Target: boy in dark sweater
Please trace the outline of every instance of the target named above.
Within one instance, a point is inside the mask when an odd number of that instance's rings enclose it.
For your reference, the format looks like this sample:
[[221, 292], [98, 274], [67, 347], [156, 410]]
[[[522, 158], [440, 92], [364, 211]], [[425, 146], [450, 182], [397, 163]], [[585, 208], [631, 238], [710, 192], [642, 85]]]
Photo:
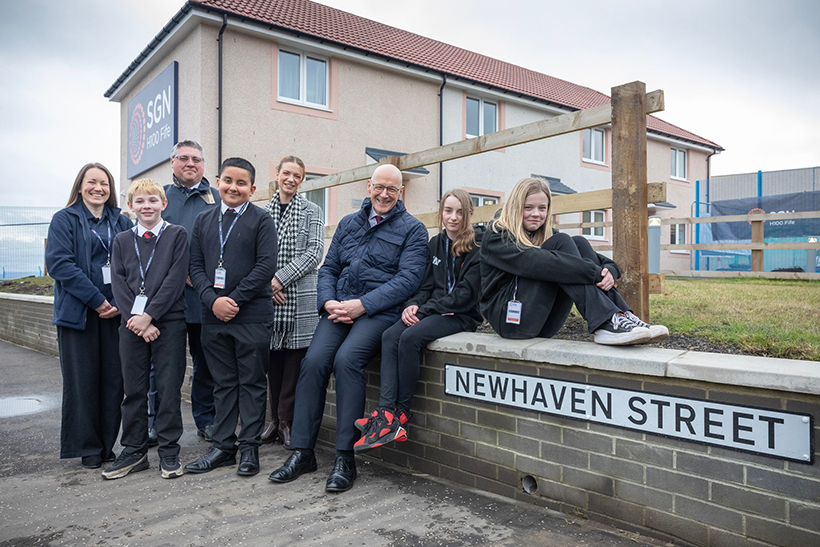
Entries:
[[112, 247], [112, 289], [122, 315], [119, 350], [121, 359], [125, 397], [122, 403], [122, 453], [102, 474], [105, 479], [114, 479], [148, 468], [147, 452], [148, 434], [147, 394], [149, 387], [149, 373], [153, 362], [160, 401], [155, 420], [159, 441], [160, 470], [162, 478], [174, 478], [182, 475], [178, 442], [183, 430], [180, 403], [180, 392], [185, 370], [185, 304], [183, 289], [186, 283], [189, 252], [186, 231], [181, 227], [162, 220], [161, 213], [167, 203], [163, 187], [152, 179], [140, 179], [131, 184], [127, 194], [129, 208], [137, 215], [138, 223], [134, 228], [116, 235]]
[[[201, 457], [185, 466], [186, 472], [205, 473], [222, 466], [235, 465], [238, 439], [240, 455], [238, 475], [251, 476], [259, 472], [258, 450], [266, 414], [266, 379], [273, 314], [271, 283], [277, 264], [277, 240], [275, 223], [268, 213], [248, 202], [255, 190], [254, 182], [255, 170], [251, 163], [241, 158], [229, 158], [223, 162], [217, 182], [222, 204], [199, 215], [195, 220], [191, 244], [190, 279], [203, 305], [202, 343], [208, 365], [215, 383], [214, 398], [216, 411], [211, 448]], [[240, 433], [236, 435], [237, 418], [243, 424]]]

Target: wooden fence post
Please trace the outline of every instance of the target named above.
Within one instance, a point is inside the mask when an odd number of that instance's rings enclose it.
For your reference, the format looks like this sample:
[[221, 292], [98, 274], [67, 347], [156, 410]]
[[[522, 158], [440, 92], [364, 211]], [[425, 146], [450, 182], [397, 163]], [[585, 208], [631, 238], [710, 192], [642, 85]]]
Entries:
[[[754, 272], [764, 272], [764, 251], [761, 249], [753, 249], [751, 252], [751, 270]], [[751, 221], [751, 243], [764, 243], [764, 221]]]
[[621, 270], [622, 276], [618, 283], [619, 291], [636, 314], [645, 320], [649, 321], [648, 242], [647, 190], [647, 141], [645, 99], [645, 83], [637, 81], [612, 88], [612, 166], [613, 256]]

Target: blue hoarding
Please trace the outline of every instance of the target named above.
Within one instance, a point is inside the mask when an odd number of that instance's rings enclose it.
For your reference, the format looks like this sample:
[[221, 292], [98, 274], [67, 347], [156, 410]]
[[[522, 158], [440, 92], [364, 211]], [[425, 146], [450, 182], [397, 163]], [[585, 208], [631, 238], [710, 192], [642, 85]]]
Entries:
[[[712, 210], [712, 216], [735, 215], [742, 215], [760, 213], [789, 213], [820, 210], [820, 191], [807, 192], [715, 201], [711, 202]], [[796, 219], [782, 220], [778, 219], [764, 222], [764, 235], [766, 239], [773, 238], [793, 238], [820, 235], [820, 219]], [[713, 241], [730, 240], [751, 240], [751, 222], [741, 222], [715, 223], [712, 228]]]
[[164, 161], [168, 161], [172, 147], [177, 141], [177, 85], [178, 63], [174, 61], [142, 90], [128, 105], [127, 162], [127, 177], [130, 179]]

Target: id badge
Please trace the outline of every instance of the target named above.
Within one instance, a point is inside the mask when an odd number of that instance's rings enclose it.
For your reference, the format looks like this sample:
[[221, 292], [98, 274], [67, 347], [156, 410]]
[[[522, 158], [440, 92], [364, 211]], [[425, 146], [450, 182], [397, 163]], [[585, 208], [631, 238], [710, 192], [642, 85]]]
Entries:
[[143, 314], [148, 301], [148, 297], [142, 294], [136, 296], [130, 313], [133, 315], [141, 315]]
[[520, 324], [522, 305], [520, 301], [513, 300], [508, 302], [507, 308], [506, 323], [511, 323], [516, 325]]
[[101, 267], [102, 272], [103, 282], [105, 284], [111, 284], [111, 269], [110, 265], [105, 265]]
[[221, 289], [225, 289], [226, 277], [226, 271], [223, 267], [218, 267], [215, 271], [214, 284], [214, 288]]

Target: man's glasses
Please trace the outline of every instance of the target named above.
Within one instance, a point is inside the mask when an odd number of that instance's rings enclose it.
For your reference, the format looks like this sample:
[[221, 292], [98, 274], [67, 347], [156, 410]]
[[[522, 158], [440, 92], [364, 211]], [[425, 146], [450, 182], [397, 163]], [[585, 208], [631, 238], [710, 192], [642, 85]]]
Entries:
[[396, 196], [400, 190], [401, 190], [402, 186], [397, 187], [395, 186], [388, 186], [380, 184], [372, 184], [371, 187], [372, 191], [376, 194], [381, 194], [385, 189], [390, 196]]
[[184, 164], [186, 164], [190, 161], [195, 164], [200, 164], [205, 160], [201, 157], [192, 157], [181, 155], [174, 155], [173, 158], [179, 161]]

